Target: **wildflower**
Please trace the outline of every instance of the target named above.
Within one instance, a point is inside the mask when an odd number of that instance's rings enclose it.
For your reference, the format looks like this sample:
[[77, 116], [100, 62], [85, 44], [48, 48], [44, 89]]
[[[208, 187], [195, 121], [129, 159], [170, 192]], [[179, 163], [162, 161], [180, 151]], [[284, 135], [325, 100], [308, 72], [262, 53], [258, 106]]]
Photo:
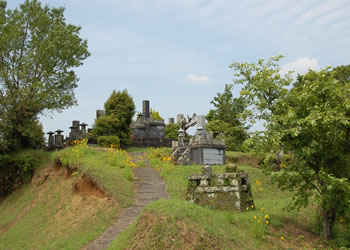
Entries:
[[252, 205], [251, 208], [254, 208], [254, 205]]
[[267, 213], [265, 216], [265, 219], [269, 218], [269, 215]]
[[257, 218], [255, 215], [254, 217], [255, 221]]
[[261, 210], [262, 211], [266, 208], [262, 207]]
[[248, 212], [249, 208], [249, 207], [247, 207], [246, 209]]
[[260, 221], [262, 220], [258, 220], [258, 223], [262, 222]]
[[266, 220], [266, 224], [269, 224], [269, 222], [270, 221]]
[[284, 240], [284, 238], [285, 237], [281, 236], [281, 240]]

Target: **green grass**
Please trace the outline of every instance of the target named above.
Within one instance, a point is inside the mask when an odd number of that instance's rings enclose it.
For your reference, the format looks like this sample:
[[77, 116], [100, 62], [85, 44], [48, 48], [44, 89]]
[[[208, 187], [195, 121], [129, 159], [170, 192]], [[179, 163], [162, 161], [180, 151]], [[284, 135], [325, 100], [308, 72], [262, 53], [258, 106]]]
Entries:
[[133, 173], [129, 163], [128, 155], [125, 151], [117, 150], [101, 151], [94, 149], [87, 148], [77, 149], [79, 151], [73, 151], [75, 148], [68, 148], [59, 152], [53, 156], [55, 158], [59, 158], [63, 165], [68, 166], [72, 168], [76, 168], [78, 174], [87, 174], [98, 183], [99, 186], [103, 188], [106, 192], [117, 200], [122, 207], [127, 207], [133, 204], [134, 197], [133, 186]]
[[[83, 246], [103, 232], [113, 219], [117, 211], [117, 207], [108, 207], [99, 205], [100, 201], [94, 200], [87, 201], [84, 197], [73, 195], [71, 180], [63, 178], [50, 180], [41, 186], [29, 184], [14, 192], [1, 203], [0, 215], [1, 227], [10, 223], [9, 229], [0, 234], [0, 249], [77, 249]], [[103, 201], [107, 204], [109, 201]]]
[[[36, 170], [32, 182], [21, 187], [5, 198], [0, 203], [0, 249], [78, 249], [85, 245], [90, 241], [106, 230], [107, 226], [113, 221], [120, 209], [118, 205], [115, 201], [102, 198], [76, 195], [72, 190], [72, 183], [75, 178], [67, 178], [66, 174], [63, 169], [55, 170], [51, 169], [46, 165], [51, 164], [51, 159], [61, 153], [69, 155], [69, 153], [62, 151], [54, 153], [49, 153], [41, 151], [26, 151], [21, 153], [29, 154], [40, 160], [41, 164]], [[83, 159], [94, 158], [98, 161], [94, 152], [85, 153]], [[94, 172], [91, 166], [90, 166], [83, 170]], [[90, 163], [96, 160], [89, 159]]]
[[[192, 244], [187, 245], [179, 235], [184, 234], [185, 228], [190, 228], [197, 236], [211, 239], [221, 249], [254, 249], [258, 246], [263, 249], [279, 249], [287, 247], [280, 237], [284, 236], [287, 239], [299, 236], [284, 230], [284, 225], [295, 225], [291, 227], [309, 231], [314, 229], [316, 209], [311, 206], [299, 211], [288, 211], [284, 209], [292, 200], [292, 194], [286, 191], [281, 191], [274, 185], [270, 183], [270, 178], [264, 174], [262, 170], [248, 165], [239, 166], [239, 170], [243, 170], [249, 174], [255, 206], [255, 210], [250, 208], [244, 212], [228, 212], [200, 207], [185, 200], [189, 175], [201, 173], [203, 166], [195, 165], [181, 166], [174, 166], [170, 161], [160, 159], [166, 156], [166, 151], [161, 148], [148, 152], [150, 163], [166, 182], [170, 200], [163, 200], [152, 203], [145, 208], [137, 222], [124, 231], [108, 249], [127, 249], [139, 246], [141, 241], [145, 249], [167, 248], [172, 247], [176, 249], [185, 248], [213, 248], [206, 240], [198, 241], [195, 236]], [[229, 152], [230, 156], [237, 157], [245, 156], [253, 157], [249, 154], [234, 152]], [[224, 166], [213, 166], [213, 173], [219, 173], [224, 171]], [[257, 222], [261, 215], [261, 221], [266, 222], [262, 219], [267, 215], [269, 216], [269, 225]], [[152, 227], [142, 227], [148, 219], [148, 225], [153, 223]], [[299, 245], [310, 239], [299, 240]], [[185, 227], [180, 227], [179, 222], [184, 223]], [[167, 242], [173, 242], [174, 245], [167, 245]], [[290, 247], [294, 248], [293, 243], [293, 239]]]

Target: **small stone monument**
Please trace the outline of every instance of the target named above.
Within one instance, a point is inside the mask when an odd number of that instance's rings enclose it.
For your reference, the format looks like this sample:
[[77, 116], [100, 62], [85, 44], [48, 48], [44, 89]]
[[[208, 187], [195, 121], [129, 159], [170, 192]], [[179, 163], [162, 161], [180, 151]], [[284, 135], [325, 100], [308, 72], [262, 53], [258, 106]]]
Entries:
[[54, 136], [53, 136], [55, 133], [51, 131], [50, 130], [47, 134], [49, 135], [48, 140], [48, 150], [50, 150], [54, 149], [55, 143]]
[[248, 207], [254, 207], [254, 202], [251, 190], [249, 178], [248, 174], [244, 172], [237, 172], [237, 167], [232, 165], [227, 166], [224, 173], [213, 175], [211, 166], [208, 165], [203, 168], [203, 174], [192, 175], [188, 177], [188, 185], [186, 199], [194, 203], [204, 206], [208, 206], [215, 209], [232, 210], [244, 211]]
[[105, 110], [96, 110], [96, 119], [97, 119], [105, 115]]
[[85, 138], [87, 134], [86, 131], [86, 126], [88, 126], [88, 124], [87, 124], [83, 122], [83, 123], [80, 124], [81, 128], [81, 132], [80, 133], [82, 138]]
[[63, 130], [59, 129], [54, 132], [58, 133], [55, 135], [55, 148], [59, 149], [63, 148], [64, 136], [60, 133], [64, 132]]

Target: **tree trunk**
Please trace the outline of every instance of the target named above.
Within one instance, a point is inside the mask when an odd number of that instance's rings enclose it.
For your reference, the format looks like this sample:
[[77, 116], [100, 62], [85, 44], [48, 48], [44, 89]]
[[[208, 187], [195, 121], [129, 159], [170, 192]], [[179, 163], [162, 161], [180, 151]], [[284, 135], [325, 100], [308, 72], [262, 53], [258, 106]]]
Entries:
[[330, 240], [331, 238], [331, 232], [332, 222], [331, 218], [330, 211], [325, 210], [327, 209], [322, 209], [323, 228], [323, 236], [326, 240]]

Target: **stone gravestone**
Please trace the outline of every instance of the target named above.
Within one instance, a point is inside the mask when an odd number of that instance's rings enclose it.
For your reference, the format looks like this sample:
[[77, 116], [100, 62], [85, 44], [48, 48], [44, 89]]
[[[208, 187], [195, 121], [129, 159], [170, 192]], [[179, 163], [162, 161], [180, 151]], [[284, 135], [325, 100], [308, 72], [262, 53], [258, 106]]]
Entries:
[[168, 124], [174, 124], [174, 118], [169, 118], [168, 120]]
[[83, 138], [85, 138], [87, 134], [86, 131], [86, 126], [88, 126], [88, 124], [87, 124], [83, 122], [83, 123], [80, 124], [81, 128], [81, 132], [80, 130], [81, 136]]
[[201, 136], [202, 137], [207, 137], [206, 126], [206, 119], [204, 115], [198, 115], [197, 118], [197, 130], [200, 130]]
[[181, 124], [181, 123], [184, 118], [184, 114], [178, 114], [177, 117], [177, 123], [180, 124]]
[[96, 110], [96, 119], [97, 119], [105, 115], [105, 110]]
[[61, 133], [65, 131], [59, 129], [54, 132], [58, 133], [55, 135], [55, 147], [58, 148], [63, 148], [64, 137]]
[[54, 149], [55, 142], [53, 134], [54, 135], [55, 133], [51, 131], [50, 130], [47, 134], [49, 135], [48, 140], [48, 150], [50, 150]]
[[150, 118], [150, 104], [149, 100], [144, 100], [143, 103], [143, 114], [145, 118]]

